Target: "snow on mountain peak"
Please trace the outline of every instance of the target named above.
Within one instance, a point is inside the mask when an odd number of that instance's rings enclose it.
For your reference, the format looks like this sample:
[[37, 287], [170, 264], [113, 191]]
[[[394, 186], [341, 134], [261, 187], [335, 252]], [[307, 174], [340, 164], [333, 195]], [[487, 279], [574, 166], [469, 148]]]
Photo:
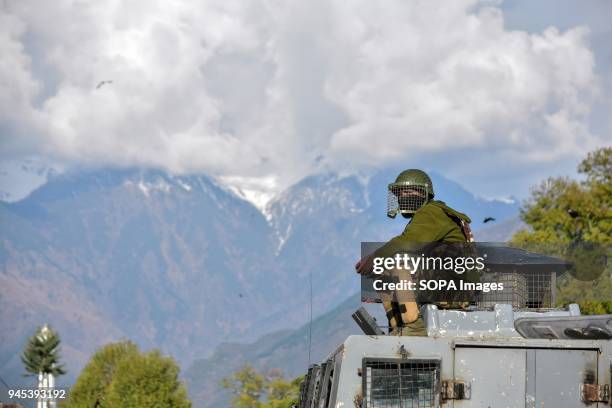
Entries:
[[[151, 181], [145, 180], [141, 178], [137, 184], [138, 189], [148, 198], [152, 192], [158, 192], [169, 193], [171, 189], [171, 185], [167, 181], [160, 177], [159, 177]], [[129, 181], [127, 181], [126, 184], [130, 185], [133, 184]]]
[[189, 192], [192, 190], [192, 186], [185, 182], [180, 179], [176, 179], [177, 183], [185, 190], [188, 192]]
[[37, 188], [45, 184], [50, 176], [63, 172], [63, 167], [55, 163], [48, 162], [36, 157], [31, 157], [21, 160], [4, 159], [0, 165], [0, 200], [7, 202], [16, 202], [26, 197]]
[[275, 176], [259, 177], [251, 177], [229, 176], [220, 178], [221, 185], [234, 194], [254, 205], [269, 221], [271, 216], [267, 210], [267, 204], [275, 198], [278, 192], [279, 188], [277, 180]]

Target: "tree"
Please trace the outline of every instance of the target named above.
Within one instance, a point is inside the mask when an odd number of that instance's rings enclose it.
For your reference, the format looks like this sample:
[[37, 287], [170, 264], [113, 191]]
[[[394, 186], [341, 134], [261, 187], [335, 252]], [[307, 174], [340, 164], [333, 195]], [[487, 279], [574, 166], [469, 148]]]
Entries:
[[297, 403], [300, 392], [300, 385], [305, 378], [299, 377], [291, 381], [287, 381], [279, 370], [270, 370], [264, 373], [259, 373], [247, 363], [243, 368], [235, 372], [230, 378], [224, 378], [221, 382], [221, 386], [228, 389], [234, 396], [232, 403], [232, 408], [290, 408]]
[[178, 379], [179, 367], [171, 358], [163, 356], [157, 349], [143, 354], [135, 344], [129, 341], [123, 341], [106, 345], [96, 352], [90, 361], [80, 374], [63, 407], [71, 408], [140, 407], [149, 406], [175, 408], [189, 408], [191, 404], [187, 397], [187, 391]]
[[233, 408], [259, 408], [263, 406], [260, 400], [265, 391], [267, 381], [264, 375], [256, 372], [254, 368], [247, 364], [240, 370], [236, 372], [229, 378], [224, 378], [221, 383], [222, 387], [229, 389], [234, 396], [232, 403]]
[[139, 353], [138, 347], [133, 343], [129, 341], [123, 341], [115, 343], [107, 344], [98, 350], [81, 372], [74, 386], [71, 388], [68, 399], [65, 404], [66, 407], [75, 408], [81, 408], [104, 407], [107, 393], [114, 376], [118, 363], [121, 361]]
[[63, 365], [59, 364], [60, 339], [58, 334], [48, 326], [45, 325], [38, 328], [35, 334], [30, 337], [22, 354], [21, 359], [25, 366], [26, 372], [25, 376], [51, 375], [56, 376], [62, 375], [66, 373]]
[[[52, 390], [55, 386], [55, 377], [67, 373], [63, 365], [59, 364], [59, 359], [60, 339], [58, 334], [47, 325], [42, 326], [44, 327], [39, 327], [34, 335], [30, 337], [22, 354], [21, 359], [25, 366], [26, 372], [25, 376], [37, 376], [37, 388], [40, 390]], [[55, 406], [55, 402], [39, 397], [37, 400], [37, 406], [43, 408]]]
[[[567, 257], [576, 256], [576, 264], [584, 268], [586, 263], [594, 259], [588, 259], [583, 250], [572, 253], [572, 248], [585, 248], [587, 244], [599, 245], [603, 251], [609, 250], [609, 246], [612, 242], [612, 147], [606, 147], [590, 152], [577, 169], [583, 180], [574, 180], [567, 178], [550, 178], [534, 188], [530, 197], [521, 209], [521, 218], [532, 229], [520, 231], [513, 237], [512, 243], [522, 247], [535, 248], [539, 246], [550, 253]], [[612, 304], [607, 297], [612, 291], [612, 278], [609, 266], [593, 281], [580, 281], [566, 276], [558, 281], [558, 303], [565, 304], [581, 299], [590, 299], [578, 302], [583, 313], [591, 314], [612, 313]]]
[[277, 377], [272, 376], [268, 387], [267, 402], [263, 407], [270, 408], [290, 408], [297, 405], [300, 391], [300, 386], [304, 379], [303, 376], [298, 377], [291, 381], [285, 380], [279, 372]]
[[148, 353], [134, 355], [121, 360], [118, 364], [107, 394], [107, 406], [112, 407], [137, 408], [144, 407], [157, 407], [190, 408], [191, 404], [188, 399], [186, 389], [178, 379], [179, 368], [172, 358], [162, 356], [158, 350], [154, 350]]
[[289, 408], [296, 404], [299, 396], [300, 385], [304, 377], [299, 377], [291, 381], [286, 380], [279, 370], [271, 370], [264, 373], [259, 373], [251, 366], [247, 364], [240, 370], [236, 372], [230, 377], [222, 380], [221, 385], [233, 394], [232, 407], [237, 408]]

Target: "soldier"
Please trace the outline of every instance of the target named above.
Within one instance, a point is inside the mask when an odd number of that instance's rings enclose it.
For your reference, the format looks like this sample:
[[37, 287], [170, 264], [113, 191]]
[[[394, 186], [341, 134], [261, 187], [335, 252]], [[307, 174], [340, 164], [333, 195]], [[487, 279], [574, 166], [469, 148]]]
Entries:
[[[355, 266], [357, 273], [364, 275], [370, 273], [372, 269], [372, 261], [375, 256], [391, 256], [412, 244], [419, 243], [443, 242], [447, 243], [458, 242], [472, 242], [473, 238], [469, 225], [471, 221], [468, 216], [449, 207], [442, 201], [433, 200], [434, 196], [434, 190], [430, 177], [423, 171], [416, 169], [409, 169], [400, 173], [394, 183], [388, 185], [388, 217], [395, 218], [397, 214], [401, 214], [404, 218], [410, 219], [402, 234], [392, 239], [379, 249], [375, 253], [360, 260]], [[416, 302], [391, 302], [385, 301], [384, 304], [390, 328], [390, 334], [423, 336], [427, 335], [425, 327]], [[457, 305], [446, 304], [446, 306], [457, 307]]]

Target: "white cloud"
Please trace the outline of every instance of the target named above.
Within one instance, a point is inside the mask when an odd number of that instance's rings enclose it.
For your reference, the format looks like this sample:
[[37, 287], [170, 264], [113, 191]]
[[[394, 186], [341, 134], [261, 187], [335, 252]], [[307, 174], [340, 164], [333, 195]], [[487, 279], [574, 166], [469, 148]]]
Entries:
[[[380, 160], [410, 157], [429, 152], [455, 148], [498, 149], [540, 160], [543, 155], [531, 155], [536, 151], [548, 150], [551, 145], [558, 150], [552, 159], [594, 146], [598, 141], [586, 131], [571, 132], [583, 124], [596, 88], [593, 57], [585, 44], [586, 28], [576, 28], [561, 34], [552, 27], [540, 35], [504, 31], [502, 15], [497, 9], [485, 8], [471, 15], [456, 9], [418, 7], [411, 3], [404, 3], [395, 9], [374, 7], [368, 14], [375, 20], [385, 21], [374, 34], [363, 33], [350, 39], [346, 47], [355, 53], [353, 60], [361, 59], [360, 70], [346, 70], [341, 80], [329, 82], [327, 89], [332, 98], [349, 112], [351, 124], [337, 132], [332, 139], [332, 149], [339, 156], [352, 149], [351, 159]], [[416, 22], [393, 17], [419, 15]], [[349, 7], [344, 12], [350, 17]]]
[[[176, 172], [207, 172], [230, 180], [251, 180], [244, 190], [271, 194], [270, 183], [253, 180], [274, 180], [272, 190], [279, 189], [323, 165], [343, 169], [399, 161], [425, 163], [424, 157], [438, 157], [429, 167], [449, 168], [459, 150], [476, 152], [471, 165], [478, 166], [478, 157], [490, 152], [511, 167], [562, 161], [579, 155], [603, 141], [590, 133], [587, 119], [597, 88], [593, 56], [588, 47], [588, 28], [578, 27], [561, 32], [551, 27], [538, 34], [506, 29], [497, 2], [455, 1], [451, 2], [417, 1], [410, 2], [259, 0], [245, 3], [237, 0], [163, 2], [159, 1], [56, 1], [6, 0], [0, 14], [0, 141], [4, 158], [38, 154], [69, 163], [158, 166]], [[114, 81], [96, 89], [101, 80]]]

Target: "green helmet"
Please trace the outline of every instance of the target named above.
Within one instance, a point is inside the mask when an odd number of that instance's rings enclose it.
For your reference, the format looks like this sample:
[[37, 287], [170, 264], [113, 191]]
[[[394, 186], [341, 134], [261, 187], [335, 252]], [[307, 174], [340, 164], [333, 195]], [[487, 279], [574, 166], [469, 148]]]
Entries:
[[410, 169], [402, 172], [398, 175], [394, 183], [388, 184], [388, 208], [387, 213], [388, 217], [393, 218], [399, 213], [406, 217], [411, 216], [434, 196], [434, 191], [432, 182], [430, 178], [424, 171], [416, 169]]

